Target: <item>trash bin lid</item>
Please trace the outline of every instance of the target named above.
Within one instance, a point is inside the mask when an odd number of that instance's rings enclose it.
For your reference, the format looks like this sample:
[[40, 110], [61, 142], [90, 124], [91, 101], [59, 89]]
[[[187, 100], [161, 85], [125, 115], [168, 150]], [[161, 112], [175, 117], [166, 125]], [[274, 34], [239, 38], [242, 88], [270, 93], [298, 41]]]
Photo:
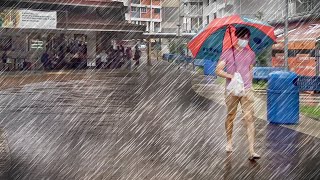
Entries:
[[298, 90], [298, 87], [296, 82], [298, 78], [298, 76], [296, 73], [288, 71], [277, 71], [270, 73], [268, 79], [268, 89], [271, 90]]

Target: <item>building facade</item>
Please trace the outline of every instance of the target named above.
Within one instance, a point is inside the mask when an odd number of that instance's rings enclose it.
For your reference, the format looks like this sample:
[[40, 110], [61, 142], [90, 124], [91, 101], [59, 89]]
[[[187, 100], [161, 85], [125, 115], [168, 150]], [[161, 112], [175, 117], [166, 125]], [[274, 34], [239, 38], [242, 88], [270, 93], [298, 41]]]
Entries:
[[[211, 21], [216, 18], [218, 18], [234, 14], [238, 14], [242, 16], [246, 16], [248, 17], [260, 19], [264, 21], [272, 23], [278, 21], [283, 21], [285, 16], [285, 0], [260, 1], [262, 0], [203, 0], [203, 13], [204, 25], [206, 25]], [[294, 17], [306, 15], [310, 14], [319, 13], [319, 0], [289, 0], [289, 17]]]
[[178, 33], [179, 18], [180, 14], [179, 13], [179, 0], [164, 0], [162, 4], [162, 32], [167, 33]]
[[161, 32], [162, 26], [162, 0], [112, 0], [114, 1], [123, 2], [124, 6], [126, 6], [127, 10], [125, 14], [125, 18], [128, 22], [133, 24], [142, 25], [146, 27], [146, 32]]
[[196, 33], [203, 28], [203, 0], [180, 0], [180, 22], [182, 33]]

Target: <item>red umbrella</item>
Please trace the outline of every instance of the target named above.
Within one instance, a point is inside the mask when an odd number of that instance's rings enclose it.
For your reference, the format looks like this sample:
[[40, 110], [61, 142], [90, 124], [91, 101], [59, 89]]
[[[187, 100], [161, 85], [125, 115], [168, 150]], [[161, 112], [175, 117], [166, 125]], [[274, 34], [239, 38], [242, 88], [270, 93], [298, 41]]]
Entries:
[[274, 34], [274, 28], [266, 23], [257, 20], [244, 17], [241, 17], [237, 15], [222, 18], [218, 18], [214, 20], [204, 29], [200, 32], [188, 43], [188, 47], [191, 51], [194, 57], [198, 59], [202, 59], [206, 58], [215, 60], [218, 59], [223, 51], [232, 47], [233, 43], [235, 43], [237, 38], [235, 36], [235, 29], [238, 27], [245, 27], [249, 29], [251, 33], [249, 43], [250, 48], [256, 53], [260, 53], [264, 49], [269, 46], [270, 46], [275, 42], [276, 38]]

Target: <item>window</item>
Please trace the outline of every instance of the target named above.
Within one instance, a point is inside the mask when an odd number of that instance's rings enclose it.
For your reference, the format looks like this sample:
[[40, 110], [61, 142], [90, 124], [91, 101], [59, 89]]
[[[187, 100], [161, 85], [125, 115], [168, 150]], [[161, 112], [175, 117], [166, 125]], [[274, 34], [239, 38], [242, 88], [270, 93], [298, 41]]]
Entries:
[[203, 19], [201, 18], [199, 18], [198, 28], [200, 28], [203, 24]]
[[210, 2], [210, 0], [206, 0], [206, 6], [209, 6]]
[[132, 0], [131, 3], [134, 4], [140, 4], [140, 0]]
[[141, 11], [142, 13], [146, 13], [147, 12], [147, 8], [143, 7], [142, 6]]
[[133, 12], [137, 12], [138, 11], [137, 7], [131, 7], [131, 11]]
[[205, 18], [207, 18], [207, 22], [206, 22], [208, 25], [210, 20], [209, 15]]
[[160, 32], [161, 30], [160, 26], [161, 28], [161, 26], [159, 22], [155, 22], [154, 24], [154, 28], [155, 32]]
[[154, 10], [154, 14], [155, 13], [159, 14], [160, 13], [160, 9], [159, 8], [155, 8]]
[[217, 17], [217, 13], [215, 11], [214, 15], [214, 19], [218, 18]]

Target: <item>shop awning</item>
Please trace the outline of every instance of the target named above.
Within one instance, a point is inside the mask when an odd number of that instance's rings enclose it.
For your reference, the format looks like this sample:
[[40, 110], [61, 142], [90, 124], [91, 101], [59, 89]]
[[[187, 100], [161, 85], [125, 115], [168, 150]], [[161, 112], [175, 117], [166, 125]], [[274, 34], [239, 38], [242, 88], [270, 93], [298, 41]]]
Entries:
[[79, 19], [77, 20], [73, 20], [66, 22], [67, 21], [58, 22], [58, 23], [57, 27], [61, 29], [73, 30], [74, 29], [79, 29], [91, 31], [112, 31], [116, 32], [120, 31], [129, 32], [138, 32], [143, 33], [145, 30], [145, 26], [127, 23], [126, 21], [112, 21], [95, 19], [93, 20]]
[[119, 2], [111, 0], [105, 0], [101, 1], [95, 0], [21, 0], [21, 2], [33, 3], [40, 4], [50, 4], [68, 6], [76, 6], [95, 7], [104, 7], [121, 8], [122, 5], [123, 7], [123, 2]]
[[[145, 38], [178, 38], [179, 36], [178, 37], [177, 33], [145, 33], [143, 34]], [[181, 37], [184, 38], [190, 38], [190, 39], [196, 35], [196, 33], [181, 33]]]

